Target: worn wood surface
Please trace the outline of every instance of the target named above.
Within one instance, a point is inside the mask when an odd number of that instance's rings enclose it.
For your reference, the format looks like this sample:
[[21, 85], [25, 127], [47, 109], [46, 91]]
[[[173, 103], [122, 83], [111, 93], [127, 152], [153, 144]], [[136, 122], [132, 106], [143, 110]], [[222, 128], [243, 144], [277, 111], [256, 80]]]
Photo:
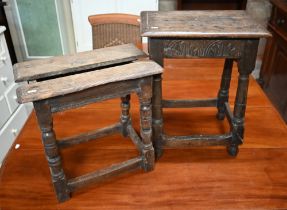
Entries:
[[93, 68], [106, 67], [104, 66], [112, 65], [124, 62], [132, 61], [137, 59], [137, 57], [144, 56], [144, 53], [132, 44], [125, 44], [125, 45], [103, 48], [105, 49], [98, 49], [91, 51], [83, 52], [76, 54], [61, 56], [54, 57], [47, 59], [36, 60], [19, 63], [14, 65], [14, 77], [16, 82], [28, 80], [33, 80], [48, 77], [60, 75], [70, 73], [82, 71]]
[[114, 82], [121, 81], [130, 80], [144, 77], [148, 76], [162, 73], [162, 68], [154, 62], [146, 61], [140, 61], [124, 65], [103, 69], [99, 71], [93, 71], [62, 77], [20, 86], [17, 90], [18, 103], [23, 103], [40, 100], [57, 96], [65, 95], [71, 93], [78, 92], [90, 88]]
[[[150, 173], [134, 172], [81, 190], [75, 193], [73, 199], [61, 204], [57, 203], [50, 180], [50, 176], [39, 135], [34, 112], [16, 141], [20, 146], [19, 150], [12, 148], [6, 161], [2, 166], [0, 174], [0, 208], [4, 210], [33, 209], [38, 210], [43, 209], [47, 210], [119, 209], [287, 209], [287, 161], [287, 127], [255, 81], [251, 78], [250, 83], [246, 119], [245, 142], [242, 146], [239, 155], [235, 158], [229, 157], [224, 148], [166, 149], [165, 153], [155, 166], [155, 170]], [[165, 60], [165, 70], [163, 86], [163, 94], [166, 99], [217, 97], [224, 60], [178, 60]], [[71, 178], [136, 156], [137, 152], [133, 144], [129, 139], [114, 135], [98, 141], [93, 141], [63, 150], [63, 166]], [[119, 120], [120, 104], [120, 98], [106, 102], [93, 104], [88, 106], [61, 113], [56, 113], [54, 117], [54, 128], [60, 138], [73, 135], [109, 125]], [[165, 127], [171, 135], [187, 135], [191, 133], [204, 133], [209, 134], [229, 131], [228, 120], [218, 121], [215, 117], [216, 108], [196, 108], [194, 109], [164, 109]], [[131, 99], [131, 115], [137, 131], [139, 130], [138, 122], [139, 118], [138, 105], [138, 99], [132, 94]], [[230, 92], [230, 105], [234, 105], [238, 73], [234, 64], [232, 74]]]
[[[147, 172], [153, 170], [155, 161], [154, 150], [152, 143], [152, 127], [151, 108], [152, 86], [153, 76], [144, 77], [137, 79], [126, 80], [123, 82], [133, 84], [124, 97], [120, 88], [115, 89], [117, 82], [107, 84], [111, 86], [103, 86], [107, 94], [99, 93], [96, 89], [92, 94], [88, 95], [85, 94], [85, 90], [78, 93], [85, 96], [83, 100], [79, 102], [76, 96], [74, 102], [78, 108], [91, 103], [93, 98], [98, 98], [98, 101], [102, 101], [111, 98], [121, 97], [122, 103], [122, 111], [120, 123], [90, 132], [86, 132], [78, 135], [58, 140], [54, 131], [53, 126], [52, 105], [53, 107], [55, 98], [51, 99], [39, 100], [33, 102], [42, 136], [42, 140], [51, 175], [52, 181], [58, 201], [63, 202], [68, 200], [74, 190], [100, 181], [104, 179], [125, 173], [138, 168], [141, 168]], [[59, 149], [81, 143], [115, 134], [117, 132], [121, 133], [125, 137], [131, 135], [131, 139], [139, 150], [139, 156], [135, 158], [110, 166], [106, 168], [69, 179], [67, 179], [63, 168]], [[135, 132], [130, 132], [131, 123], [129, 113], [130, 106], [129, 102], [131, 93], [136, 93], [138, 96], [140, 104], [140, 129], [140, 136]], [[137, 141], [142, 141], [142, 146], [138, 145]], [[65, 94], [64, 96], [58, 96], [57, 99], [65, 98]], [[111, 90], [114, 97], [109, 97], [111, 94]], [[70, 106], [65, 109], [71, 108]]]
[[[92, 93], [89, 89], [70, 94], [68, 98], [63, 94], [56, 97], [33, 101], [39, 126], [42, 134], [42, 140], [51, 175], [51, 176], [58, 202], [63, 202], [68, 200], [74, 190], [100, 181], [104, 179], [125, 173], [138, 168], [148, 171], [153, 170], [155, 161], [154, 150], [152, 143], [152, 127], [151, 108], [152, 86], [153, 77], [152, 75], [145, 77], [141, 77], [138, 79], [131, 79], [118, 82], [110, 83], [100, 87], [101, 92], [94, 88]], [[70, 179], [66, 177], [62, 164], [62, 158], [59, 149], [86, 142], [115, 134], [120, 133], [125, 137], [131, 136], [132, 141], [135, 143], [137, 148], [140, 149], [138, 157], [107, 167], [103, 169], [81, 175]], [[57, 140], [55, 132], [53, 128], [53, 108], [58, 107], [57, 100], [63, 99], [62, 103], [64, 104], [66, 98], [69, 105], [65, 109], [61, 108], [61, 112], [74, 107], [82, 107], [85, 105], [90, 104], [96, 100], [98, 102], [117, 97], [121, 97], [122, 102], [121, 106], [122, 110], [120, 121], [118, 124], [91, 131]], [[140, 133], [141, 139], [136, 132], [131, 133], [128, 127], [132, 127], [129, 114], [130, 104], [130, 93], [137, 93], [140, 104], [140, 122], [141, 128]], [[131, 87], [123, 93], [121, 88], [116, 87], [123, 82], [126, 84], [131, 84]], [[142, 142], [142, 146], [139, 147], [137, 140]], [[79, 101], [79, 95], [83, 95], [81, 101]], [[48, 84], [52, 80], [45, 80]], [[140, 66], [144, 66], [144, 63], [152, 63], [150, 62], [145, 62]], [[128, 66], [129, 64], [120, 66]], [[104, 69], [99, 72], [106, 71]], [[134, 69], [135, 73], [138, 70]], [[124, 74], [127, 72], [121, 72]], [[148, 69], [147, 71], [151, 73]], [[162, 70], [157, 64], [158, 67]]]
[[[201, 39], [197, 39], [192, 36], [187, 36], [184, 38], [179, 38], [175, 35], [166, 38], [165, 35], [149, 38], [148, 48], [149, 50], [149, 57], [163, 67], [163, 58], [225, 58], [226, 60], [223, 70], [220, 87], [218, 95], [218, 99], [214, 104], [218, 109], [217, 118], [222, 121], [226, 114], [224, 103], [229, 101], [228, 95], [230, 79], [233, 61], [237, 61], [239, 74], [235, 105], [233, 112], [234, 116], [231, 123], [232, 133], [232, 138], [227, 145], [227, 151], [232, 156], [236, 156], [239, 150], [237, 146], [242, 144], [244, 140], [244, 120], [249, 81], [249, 76], [255, 67], [257, 51], [259, 42], [258, 38], [251, 38], [239, 39], [230, 37], [222, 39], [220, 36], [216, 37]], [[178, 147], [182, 145], [200, 145], [200, 140], [196, 137], [197, 141], [187, 144], [185, 141], [192, 140], [194, 136], [182, 137], [185, 139], [177, 138], [163, 138], [164, 135], [168, 135], [168, 132], [163, 129], [164, 121], [162, 113], [162, 109], [168, 107], [193, 107], [197, 104], [200, 106], [206, 106], [206, 103], [210, 105], [210, 98], [205, 101], [201, 100], [188, 101], [166, 100], [162, 97], [162, 90], [159, 78], [154, 77], [153, 104], [153, 139], [157, 160], [163, 155], [163, 145], [167, 146]], [[206, 140], [203, 136], [202, 142], [202, 146], [206, 146]], [[160, 17], [159, 21], [165, 21], [164, 17]], [[240, 24], [245, 24], [242, 19]], [[174, 139], [174, 143], [168, 143]], [[212, 137], [208, 139], [212, 142]], [[212, 145], [218, 145], [216, 142]], [[192, 29], [189, 31], [197, 31]], [[218, 140], [218, 137], [213, 138]], [[169, 142], [165, 143], [168, 139]], [[204, 134], [202, 132], [198, 134]]]
[[[42, 141], [51, 176], [51, 179], [58, 202], [64, 202], [70, 199], [72, 192], [77, 189], [94, 183], [98, 183], [99, 181], [141, 168], [145, 171], [152, 171], [154, 168], [155, 157], [152, 142], [152, 128], [151, 105], [153, 75], [161, 74], [163, 70], [159, 65], [152, 61], [145, 60], [137, 62], [128, 62], [123, 61], [116, 66], [97, 70], [93, 69], [93, 64], [86, 68], [87, 72], [80, 72], [72, 74], [74, 69], [67, 69], [68, 75], [62, 74], [55, 78], [47, 76], [39, 80], [20, 86], [17, 90], [17, 98], [20, 103], [33, 102], [39, 126], [42, 136]], [[82, 143], [116, 134], [121, 133], [124, 137], [128, 137], [131, 133], [131, 138], [139, 150], [136, 158], [131, 159], [112, 165], [108, 167], [68, 179], [62, 166], [62, 157], [60, 149]], [[81, 107], [95, 102], [99, 102], [115, 98], [121, 98], [121, 115], [119, 123], [99, 129], [60, 139], [56, 137], [56, 134], [53, 128], [53, 112], [60, 111]], [[140, 126], [141, 124], [140, 136], [135, 132], [130, 133], [128, 127], [132, 127], [129, 114], [131, 93], [137, 94], [140, 102]], [[81, 54], [76, 54], [74, 58], [79, 60], [83, 58]], [[49, 64], [46, 68], [53, 67], [54, 64]], [[141, 141], [143, 146], [139, 146], [137, 141]], [[38, 64], [33, 67], [37, 70]], [[105, 56], [110, 57], [106, 52]], [[118, 46], [122, 50], [123, 46]], [[66, 60], [66, 64], [71, 61]], [[45, 62], [45, 59], [40, 61]]]
[[244, 11], [224, 11], [216, 10], [214, 11], [150, 11], [141, 13], [141, 30], [142, 36], [151, 37], [183, 37], [206, 38], [214, 37], [235, 38], [257, 38], [270, 36], [270, 33], [262, 26], [256, 22]]

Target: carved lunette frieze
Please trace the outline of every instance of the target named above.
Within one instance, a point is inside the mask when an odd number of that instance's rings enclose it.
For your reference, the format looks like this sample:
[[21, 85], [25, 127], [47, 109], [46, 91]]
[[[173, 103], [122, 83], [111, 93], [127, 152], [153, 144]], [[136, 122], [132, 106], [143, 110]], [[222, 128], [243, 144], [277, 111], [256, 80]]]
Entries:
[[177, 58], [184, 57], [212, 57], [237, 58], [241, 57], [241, 53], [244, 46], [242, 41], [238, 40], [195, 40], [164, 40], [164, 56], [167, 57], [179, 57]]

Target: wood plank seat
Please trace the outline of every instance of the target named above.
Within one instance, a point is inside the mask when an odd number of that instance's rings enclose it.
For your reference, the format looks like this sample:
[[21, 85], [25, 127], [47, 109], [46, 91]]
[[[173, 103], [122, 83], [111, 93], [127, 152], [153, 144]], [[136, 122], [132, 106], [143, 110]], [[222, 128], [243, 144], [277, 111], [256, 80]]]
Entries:
[[140, 57], [145, 56], [144, 52], [143, 52], [137, 48], [132, 44], [126, 44], [122, 45], [104, 48], [94, 50], [75, 54], [71, 55], [59, 56], [46, 59], [36, 60], [19, 63], [14, 65], [14, 77], [16, 82], [26, 81], [39, 79], [53, 76], [62, 75], [67, 73], [80, 72], [89, 69], [104, 67], [121, 63], [133, 61]]
[[[132, 45], [123, 45], [121, 46], [111, 47], [107, 50], [100, 49], [92, 51], [88, 53], [81, 53], [71, 56], [63, 56], [37, 61], [32, 61], [16, 64], [14, 70], [16, 81], [28, 80], [29, 84], [24, 84], [17, 89], [17, 96], [19, 103], [33, 102], [42, 136], [42, 140], [50, 170], [55, 191], [59, 202], [67, 201], [70, 197], [70, 193], [79, 188], [86, 185], [139, 168], [141, 168], [145, 171], [151, 171], [154, 167], [154, 151], [151, 139], [152, 133], [151, 103], [152, 91], [152, 80], [153, 75], [162, 74], [162, 69], [159, 65], [152, 61], [135, 61], [145, 54]], [[69, 179], [66, 178], [61, 162], [60, 149], [72, 146], [78, 144], [110, 135], [116, 133], [121, 133], [125, 137], [130, 137], [139, 152], [139, 156], [131, 159], [91, 173]], [[120, 121], [110, 126], [97, 130], [62, 139], [57, 139], [53, 127], [53, 122], [52, 113], [86, 105], [95, 102], [110, 99], [120, 97], [122, 102], [121, 106], [122, 108]], [[139, 136], [132, 126], [129, 113], [130, 103], [130, 93], [135, 92], [138, 96], [140, 104], [140, 123], [141, 131]], [[95, 69], [98, 66], [108, 68]], [[96, 53], [100, 51], [100, 56]], [[94, 59], [91, 55], [95, 55]], [[109, 67], [112, 63], [113, 67]]]
[[139, 61], [134, 63], [103, 69], [99, 71], [93, 71], [84, 73], [61, 77], [54, 79], [47, 80], [24, 85], [17, 89], [18, 102], [23, 103], [35, 101], [76, 92], [84, 90], [90, 88], [114, 82], [122, 81], [140, 78], [149, 76], [161, 73], [162, 71], [161, 67], [155, 63], [150, 61]]

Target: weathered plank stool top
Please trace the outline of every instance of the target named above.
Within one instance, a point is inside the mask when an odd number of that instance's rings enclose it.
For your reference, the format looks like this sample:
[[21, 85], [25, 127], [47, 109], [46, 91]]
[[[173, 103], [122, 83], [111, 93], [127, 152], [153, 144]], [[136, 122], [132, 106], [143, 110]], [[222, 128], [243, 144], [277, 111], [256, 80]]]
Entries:
[[[45, 150], [46, 156], [50, 169], [52, 180], [58, 201], [62, 202], [70, 198], [70, 193], [80, 187], [137, 168], [142, 168], [146, 171], [151, 171], [154, 167], [154, 151], [151, 139], [152, 131], [151, 113], [152, 79], [153, 75], [162, 74], [162, 69], [159, 65], [152, 61], [135, 61], [145, 54], [130, 44], [91, 51], [68, 56], [53, 57], [48, 59], [32, 61], [16, 64], [14, 67], [15, 81], [28, 81], [28, 84], [21, 85], [17, 90], [17, 95], [19, 103], [33, 102], [39, 124], [42, 134], [42, 140]], [[59, 149], [67, 147], [116, 133], [119, 132], [126, 137], [130, 137], [139, 151], [139, 156], [121, 163], [115, 164], [107, 168], [103, 169], [78, 177], [67, 180], [61, 164], [61, 160]], [[122, 110], [120, 122], [102, 129], [62, 139], [57, 139], [53, 127], [53, 122], [52, 113], [74, 108], [82, 106], [91, 103], [109, 99], [121, 96], [122, 104]], [[141, 127], [140, 138], [132, 126], [129, 114], [129, 107], [130, 93], [137, 93], [140, 103], [140, 119]]]
[[[191, 146], [226, 145], [230, 155], [236, 156], [238, 152], [238, 145], [243, 143], [244, 123], [249, 76], [255, 67], [256, 58], [259, 39], [270, 36], [270, 33], [263, 27], [257, 23], [244, 11], [232, 11], [150, 11], [141, 13], [141, 36], [149, 38], [149, 57], [163, 67], [163, 58], [225, 58], [225, 63], [220, 88], [216, 98], [204, 100], [163, 100], [161, 91], [161, 76], [154, 77], [153, 98], [153, 128], [154, 132], [153, 139], [157, 157], [161, 156], [163, 147], [182, 147]], [[218, 108], [217, 118], [222, 121], [226, 115], [231, 128], [229, 133], [217, 135], [168, 136], [163, 132], [163, 125], [162, 108], [199, 107], [214, 107]], [[229, 90], [233, 61], [237, 61], [239, 74], [237, 93], [233, 113], [231, 112], [228, 101], [229, 95]]]

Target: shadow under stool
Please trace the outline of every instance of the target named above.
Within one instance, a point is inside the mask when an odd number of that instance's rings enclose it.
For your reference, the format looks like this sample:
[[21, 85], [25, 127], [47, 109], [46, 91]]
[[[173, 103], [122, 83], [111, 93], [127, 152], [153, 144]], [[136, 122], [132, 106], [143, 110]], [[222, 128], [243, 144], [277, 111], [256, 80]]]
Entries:
[[[145, 171], [153, 170], [154, 166], [154, 150], [151, 139], [152, 133], [151, 105], [152, 89], [152, 77], [162, 73], [162, 69], [159, 65], [152, 61], [136, 61], [139, 57], [144, 56], [143, 52], [139, 50], [131, 44], [116, 46], [65, 56], [60, 56], [47, 59], [31, 61], [21, 63], [14, 65], [14, 73], [16, 82], [28, 81], [28, 84], [21, 85], [17, 90], [17, 95], [19, 103], [33, 102], [42, 136], [42, 140], [51, 174], [53, 185], [59, 202], [67, 201], [70, 197], [70, 193], [78, 188], [137, 168], [141, 168]], [[101, 137], [107, 136], [119, 132], [124, 136], [130, 137], [139, 152], [139, 156], [134, 158], [91, 173], [70, 179], [66, 178], [61, 162], [60, 149], [71, 146]], [[83, 106], [92, 103], [114, 98], [120, 97], [122, 109], [121, 114], [120, 121], [113, 125], [94, 131], [63, 139], [57, 139], [53, 127], [53, 121], [52, 114], [58, 112]], [[139, 99], [140, 105], [140, 138], [132, 126], [129, 114], [130, 102], [130, 93], [136, 93]]]
[[[255, 67], [259, 39], [271, 36], [269, 32], [262, 26], [257, 23], [244, 11], [218, 11], [146, 11], [141, 13], [141, 35], [148, 38], [148, 49], [150, 58], [162, 66], [164, 58], [225, 58], [225, 63], [222, 75], [221, 83], [217, 97], [203, 100], [166, 100], [162, 99], [162, 80], [160, 75], [154, 77], [153, 86], [153, 142], [156, 152], [156, 157], [159, 158], [162, 154], [164, 148], [198, 146], [212, 146], [223, 145], [227, 146], [228, 153], [232, 156], [236, 156], [238, 152], [238, 145], [243, 144], [244, 128], [244, 121], [249, 80], [249, 76]], [[187, 136], [169, 136], [163, 130], [163, 108], [191, 108], [194, 107], [218, 107], [217, 118], [222, 121], [226, 115], [230, 126], [230, 132], [218, 135], [206, 135], [202, 134]], [[232, 66], [234, 61], [237, 61], [239, 74], [237, 92], [233, 112], [231, 111], [228, 100]]]

